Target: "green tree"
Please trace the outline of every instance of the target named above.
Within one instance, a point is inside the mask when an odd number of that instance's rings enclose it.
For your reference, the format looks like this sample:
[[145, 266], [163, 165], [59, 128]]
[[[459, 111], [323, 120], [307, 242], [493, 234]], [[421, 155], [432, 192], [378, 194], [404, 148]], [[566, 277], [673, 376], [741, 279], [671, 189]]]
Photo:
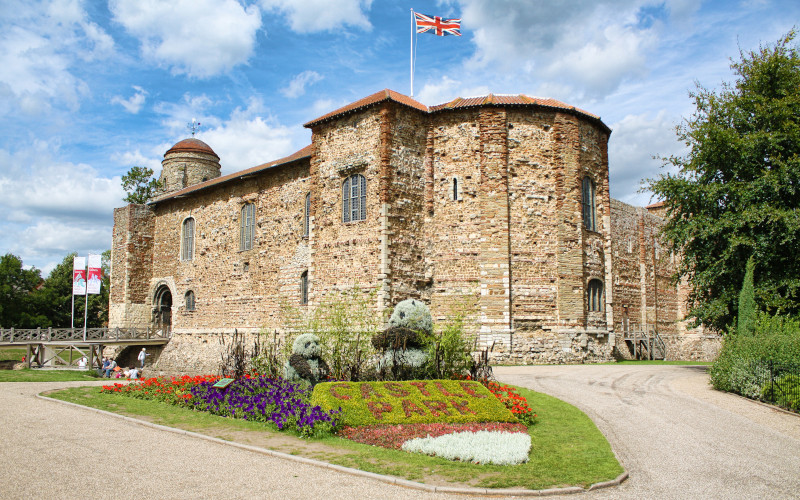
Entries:
[[794, 29], [775, 44], [748, 52], [740, 51], [740, 61], [730, 64], [737, 78], [715, 92], [699, 86], [691, 94], [697, 111], [677, 129], [677, 135], [690, 149], [685, 155], [666, 158], [664, 164], [674, 171], [649, 180], [649, 189], [665, 202], [669, 217], [662, 235], [683, 255], [677, 274], [691, 278], [692, 290], [690, 296], [691, 313], [697, 321], [719, 329], [729, 328], [736, 321], [737, 295], [745, 273], [745, 264], [751, 256], [759, 263], [759, 276], [754, 292], [759, 309], [772, 313], [800, 313], [800, 146], [800, 55], [794, 43]]
[[42, 313], [46, 306], [41, 299], [38, 288], [42, 281], [40, 271], [35, 268], [27, 270], [23, 268], [22, 260], [12, 254], [8, 253], [0, 257], [0, 326], [7, 328], [13, 327], [18, 328], [34, 328], [38, 326], [47, 326], [47, 319]]
[[755, 264], [751, 256], [747, 263], [745, 276], [739, 296], [738, 303], [737, 334], [752, 335], [754, 331], [754, 327], [757, 314], [757, 310], [754, 293], [754, 272]]
[[147, 203], [161, 186], [159, 180], [152, 177], [154, 172], [152, 169], [146, 167], [134, 166], [126, 174], [122, 176], [122, 186], [128, 195], [122, 200], [129, 203], [142, 204]]
[[[41, 288], [41, 292], [46, 295], [45, 302], [51, 304], [47, 315], [51, 326], [64, 328], [69, 327], [72, 321], [72, 290], [73, 260], [77, 253], [70, 253], [49, 274]], [[102, 279], [100, 294], [89, 294], [88, 299], [88, 306], [87, 327], [107, 327], [108, 319], [109, 289], [110, 280], [109, 275], [110, 249], [102, 253], [103, 281]], [[75, 296], [75, 327], [82, 327], [86, 302], [86, 296]]]

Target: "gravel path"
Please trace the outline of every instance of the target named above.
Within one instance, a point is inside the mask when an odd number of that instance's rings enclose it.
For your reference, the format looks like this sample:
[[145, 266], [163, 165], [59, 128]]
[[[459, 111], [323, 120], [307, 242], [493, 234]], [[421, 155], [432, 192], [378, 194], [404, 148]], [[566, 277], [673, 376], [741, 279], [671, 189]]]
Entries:
[[800, 417], [787, 414], [736, 396], [717, 392], [710, 388], [704, 366], [677, 366], [584, 365], [566, 366], [498, 367], [493, 371], [498, 379], [555, 396], [573, 404], [588, 414], [608, 439], [618, 458], [631, 476], [619, 487], [587, 493], [580, 498], [734, 499], [800, 498]]
[[[800, 498], [800, 418], [708, 389], [705, 373], [696, 367], [670, 366], [496, 367], [495, 374], [501, 380], [548, 393], [575, 404], [589, 415], [608, 438], [630, 477], [621, 487], [563, 496], [574, 499], [640, 498]], [[119, 498], [322, 498], [354, 500], [364, 498], [410, 498], [451, 499], [468, 497], [425, 492], [257, 453], [180, 434], [162, 431], [106, 415], [34, 397], [47, 389], [87, 384], [75, 383], [0, 383], [0, 426], [2, 434], [0, 498], [80, 498], [100, 496]]]

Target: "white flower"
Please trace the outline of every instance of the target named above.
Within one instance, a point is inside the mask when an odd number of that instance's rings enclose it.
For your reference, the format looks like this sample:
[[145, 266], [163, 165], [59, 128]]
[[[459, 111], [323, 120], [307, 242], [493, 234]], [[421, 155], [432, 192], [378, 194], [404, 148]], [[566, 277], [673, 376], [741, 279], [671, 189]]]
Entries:
[[422, 453], [452, 460], [468, 461], [481, 464], [516, 465], [527, 461], [531, 445], [530, 435], [523, 433], [515, 433], [496, 431], [479, 431], [475, 432], [459, 432], [436, 437], [416, 438], [405, 442], [402, 446], [403, 451]]

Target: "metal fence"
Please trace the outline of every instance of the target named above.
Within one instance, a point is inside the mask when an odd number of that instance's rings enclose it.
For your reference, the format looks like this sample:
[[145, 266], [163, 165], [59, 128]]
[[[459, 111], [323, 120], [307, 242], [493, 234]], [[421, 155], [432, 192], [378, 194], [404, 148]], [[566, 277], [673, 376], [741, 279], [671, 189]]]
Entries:
[[752, 396], [758, 399], [794, 412], [800, 412], [800, 363], [776, 363], [769, 361], [758, 361], [753, 363], [752, 373], [755, 379], [757, 392], [752, 390]]

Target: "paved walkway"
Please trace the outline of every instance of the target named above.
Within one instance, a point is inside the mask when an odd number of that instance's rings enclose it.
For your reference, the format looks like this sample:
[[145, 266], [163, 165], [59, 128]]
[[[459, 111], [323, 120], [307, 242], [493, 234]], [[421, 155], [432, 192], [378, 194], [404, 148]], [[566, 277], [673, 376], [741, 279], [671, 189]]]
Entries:
[[[585, 410], [607, 437], [631, 477], [619, 487], [564, 497], [573, 499], [640, 498], [800, 498], [800, 419], [735, 397], [708, 390], [704, 373], [695, 367], [611, 366], [572, 366], [564, 367], [500, 367], [494, 371], [500, 380], [526, 386], [562, 398]], [[0, 455], [0, 498], [79, 498], [111, 496], [115, 498], [331, 498], [455, 499], [468, 497], [423, 492], [265, 455], [187, 436], [161, 431], [102, 414], [35, 398], [36, 394], [48, 389], [86, 383], [1, 383], [0, 388], [0, 426], [3, 446]]]
[[733, 395], [720, 393], [710, 388], [704, 366], [677, 366], [584, 365], [572, 366], [497, 367], [494, 372], [497, 379], [553, 395], [575, 405], [588, 414], [606, 436], [620, 461], [631, 476], [620, 487], [579, 495], [591, 499], [621, 498], [638, 499], [759, 499], [800, 498], [800, 417], [787, 414]]

